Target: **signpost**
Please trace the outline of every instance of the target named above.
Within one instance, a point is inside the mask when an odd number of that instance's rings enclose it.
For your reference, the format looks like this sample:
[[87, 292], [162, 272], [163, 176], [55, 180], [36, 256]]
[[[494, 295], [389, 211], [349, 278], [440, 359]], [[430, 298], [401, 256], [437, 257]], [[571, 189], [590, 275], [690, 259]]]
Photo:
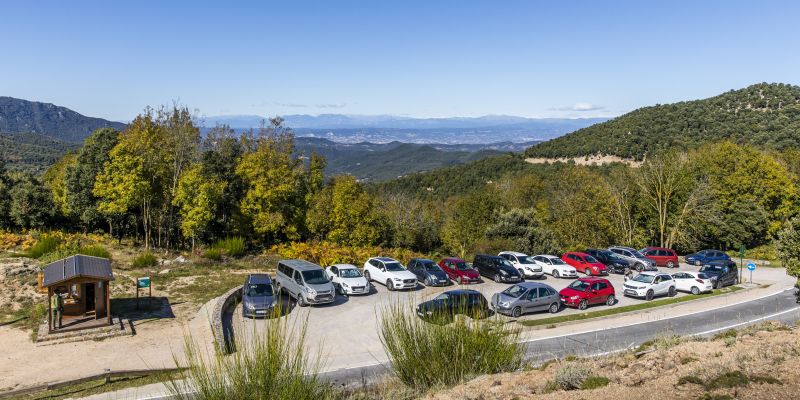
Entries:
[[139, 307], [139, 289], [148, 289], [148, 297], [152, 297], [152, 290], [151, 277], [147, 277], [137, 278], [136, 283], [136, 300], [137, 310]]
[[743, 282], [743, 265], [744, 267], [743, 259], [745, 255], [745, 245], [743, 244], [741, 245], [740, 246], [739, 252], [740, 260], [740, 267], [739, 282]]
[[751, 262], [747, 264], [747, 268], [750, 272], [750, 282], [752, 285], [752, 274], [755, 269], [756, 269], [756, 264], [753, 262]]

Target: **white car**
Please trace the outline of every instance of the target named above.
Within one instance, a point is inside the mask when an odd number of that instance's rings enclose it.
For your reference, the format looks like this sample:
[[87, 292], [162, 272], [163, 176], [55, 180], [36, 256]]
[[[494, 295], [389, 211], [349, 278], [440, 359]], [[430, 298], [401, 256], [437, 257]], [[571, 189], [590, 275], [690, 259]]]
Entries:
[[711, 292], [713, 291], [713, 281], [711, 277], [701, 272], [693, 272], [688, 271], [684, 272], [679, 272], [672, 274], [674, 280], [676, 285], [676, 290], [680, 291], [689, 292], [695, 295], [702, 293]]
[[409, 271], [397, 260], [387, 257], [374, 257], [367, 260], [364, 265], [364, 276], [369, 281], [376, 281], [386, 286], [388, 290], [405, 289], [413, 289], [417, 287], [417, 277], [413, 273]]
[[326, 273], [329, 279], [333, 284], [337, 293], [344, 296], [358, 294], [366, 294], [370, 293], [371, 285], [356, 266], [349, 264], [336, 264], [326, 268]]
[[625, 281], [623, 294], [626, 296], [643, 298], [647, 300], [651, 300], [656, 296], [667, 295], [671, 297], [676, 296], [676, 284], [671, 275], [665, 273], [649, 272], [641, 272], [636, 276]]
[[511, 263], [516, 268], [517, 268], [524, 278], [535, 278], [537, 279], [544, 278], [543, 268], [539, 265], [529, 256], [523, 253], [507, 251], [497, 254]]
[[549, 274], [555, 278], [578, 278], [577, 270], [573, 267], [565, 263], [561, 258], [550, 255], [537, 255], [532, 257], [533, 262], [542, 267], [544, 273]]

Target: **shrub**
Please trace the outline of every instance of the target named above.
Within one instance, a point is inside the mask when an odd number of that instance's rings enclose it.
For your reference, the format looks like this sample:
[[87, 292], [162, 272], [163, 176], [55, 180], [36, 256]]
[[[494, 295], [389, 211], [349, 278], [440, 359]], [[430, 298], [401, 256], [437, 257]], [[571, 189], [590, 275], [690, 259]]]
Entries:
[[747, 376], [740, 371], [728, 371], [710, 380], [704, 385], [707, 390], [713, 390], [725, 388], [729, 388], [747, 386], [749, 380]]
[[60, 240], [53, 236], [48, 235], [44, 235], [32, 246], [28, 250], [26, 254], [28, 258], [35, 258], [37, 259], [43, 256], [56, 250], [60, 244]]
[[232, 237], [224, 239], [218, 241], [214, 244], [213, 248], [221, 251], [228, 256], [236, 258], [244, 255], [245, 251], [245, 240], [241, 237]]
[[582, 364], [571, 362], [563, 365], [555, 372], [554, 380], [557, 386], [565, 390], [569, 390], [580, 389], [589, 376], [589, 372]]
[[133, 268], [139, 268], [152, 267], [157, 265], [158, 261], [155, 255], [148, 251], [134, 258], [133, 263]]
[[582, 383], [580, 388], [583, 390], [590, 390], [599, 388], [607, 386], [611, 382], [608, 378], [600, 376], [588, 376]]
[[189, 336], [185, 336], [184, 345], [186, 363], [179, 362], [176, 355], [176, 364], [184, 368], [179, 374], [170, 378], [166, 385], [173, 398], [184, 400], [239, 399], [332, 400], [335, 394], [333, 387], [319, 377], [320, 362], [318, 358], [311, 359], [306, 353], [305, 339], [307, 322], [293, 323], [284, 318], [266, 319], [263, 333], [250, 336], [245, 335], [236, 346], [241, 350], [229, 355], [217, 352], [215, 356], [206, 356], [204, 346], [197, 343]]
[[416, 316], [412, 307], [399, 303], [395, 303], [384, 307], [379, 324], [379, 334], [384, 348], [389, 358], [394, 374], [407, 386], [422, 391], [435, 387], [450, 386], [475, 376], [517, 370], [522, 364], [523, 346], [518, 343], [519, 331], [492, 319], [476, 319], [458, 318], [448, 324], [442, 319], [434, 323], [426, 322]]
[[691, 384], [703, 385], [704, 383], [703, 379], [697, 376], [693, 375], [682, 376], [678, 381], [678, 385]]
[[111, 253], [103, 247], [98, 245], [94, 246], [88, 246], [82, 247], [78, 249], [77, 254], [81, 254], [84, 255], [104, 258], [111, 259]]
[[221, 260], [222, 256], [222, 253], [220, 249], [211, 248], [213, 249], [208, 249], [203, 252], [202, 257], [211, 260], [217, 261]]

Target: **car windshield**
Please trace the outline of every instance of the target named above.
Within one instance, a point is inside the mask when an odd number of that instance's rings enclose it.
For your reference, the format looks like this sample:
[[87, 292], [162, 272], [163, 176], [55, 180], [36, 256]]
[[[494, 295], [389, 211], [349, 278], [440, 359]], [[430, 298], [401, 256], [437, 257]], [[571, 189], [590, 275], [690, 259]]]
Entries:
[[426, 271], [432, 272], [436, 272], [441, 271], [441, 268], [439, 266], [432, 262], [430, 262], [423, 264], [423, 266]]
[[634, 257], [639, 258], [645, 258], [645, 257], [641, 252], [634, 250], [632, 251], [631, 251]]
[[305, 283], [310, 284], [324, 284], [329, 282], [323, 270], [319, 269], [320, 270], [313, 270], [303, 271], [302, 274]]
[[710, 279], [710, 276], [704, 273], [698, 273], [697, 276], [697, 278], [702, 279]]
[[720, 266], [708, 265], [701, 267], [700, 272], [706, 272], [715, 273], [719, 273], [722, 269]]
[[465, 262], [456, 262], [455, 265], [457, 270], [469, 270], [471, 269], [467, 263]]
[[403, 266], [400, 263], [396, 262], [387, 262], [389, 263], [385, 263], [386, 270], [389, 271], [400, 271], [404, 270]]
[[566, 265], [566, 263], [562, 260], [559, 258], [549, 258], [549, 259], [553, 265]]
[[521, 256], [519, 257], [518, 258], [520, 263], [525, 264], [534, 264], [534, 258], [530, 256]]
[[590, 255], [587, 255], [585, 258], [586, 262], [593, 263], [598, 263], [597, 259], [596, 259]]
[[580, 280], [576, 280], [569, 285], [569, 289], [570, 288], [580, 291], [585, 291], [589, 288], [590, 284], [586, 282]]
[[254, 297], [269, 296], [273, 295], [273, 289], [272, 285], [264, 283], [259, 284], [250, 284], [246, 285], [246, 296], [250, 297]]
[[340, 277], [345, 278], [357, 278], [362, 276], [361, 272], [357, 269], [353, 268], [348, 268], [344, 269], [340, 269]]
[[655, 276], [651, 275], [641, 274], [636, 276], [631, 280], [638, 282], [647, 283], [652, 283], [654, 280]]
[[498, 266], [503, 265], [509, 267], [513, 267], [510, 263], [510, 262], [504, 259], [500, 258], [496, 259], [494, 259], [495, 266], [496, 265]]
[[503, 291], [503, 293], [512, 297], [517, 298], [521, 296], [526, 290], [523, 286], [515, 285], [510, 287]]

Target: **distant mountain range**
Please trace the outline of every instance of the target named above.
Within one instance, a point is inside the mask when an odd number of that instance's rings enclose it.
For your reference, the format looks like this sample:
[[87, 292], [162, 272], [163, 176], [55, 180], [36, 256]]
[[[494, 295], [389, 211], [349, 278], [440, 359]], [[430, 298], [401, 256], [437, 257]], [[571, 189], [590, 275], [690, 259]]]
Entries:
[[47, 103], [30, 101], [8, 97], [0, 97], [0, 133], [10, 134], [15, 133], [34, 133], [49, 136], [58, 140], [66, 142], [79, 143], [93, 131], [100, 128], [109, 127], [120, 130], [125, 129], [125, 124], [97, 118], [88, 117], [66, 108]]

